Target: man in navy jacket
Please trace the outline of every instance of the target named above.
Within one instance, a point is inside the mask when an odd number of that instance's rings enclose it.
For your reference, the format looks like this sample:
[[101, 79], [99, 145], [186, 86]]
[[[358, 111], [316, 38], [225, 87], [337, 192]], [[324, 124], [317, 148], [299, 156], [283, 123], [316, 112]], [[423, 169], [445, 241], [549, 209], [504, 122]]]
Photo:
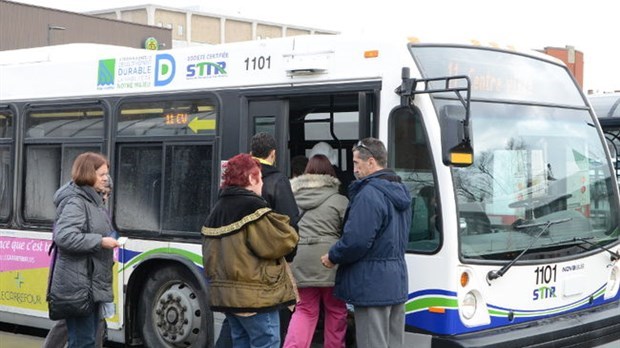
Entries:
[[321, 259], [322, 264], [330, 268], [338, 265], [335, 288], [335, 296], [354, 306], [357, 346], [361, 348], [399, 348], [404, 346], [404, 331], [405, 305], [408, 295], [408, 280], [405, 253], [411, 221], [411, 197], [407, 188], [393, 171], [387, 169], [387, 150], [379, 139], [367, 138], [358, 142], [353, 149], [354, 172], [358, 180], [352, 183], [349, 188], [349, 205], [346, 212], [342, 238]]

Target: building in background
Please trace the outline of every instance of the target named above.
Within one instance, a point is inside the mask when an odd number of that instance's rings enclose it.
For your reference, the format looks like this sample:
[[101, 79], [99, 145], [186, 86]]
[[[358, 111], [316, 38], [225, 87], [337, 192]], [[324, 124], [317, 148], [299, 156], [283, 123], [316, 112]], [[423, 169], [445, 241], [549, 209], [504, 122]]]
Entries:
[[584, 65], [584, 56], [582, 52], [577, 50], [572, 46], [566, 46], [565, 48], [551, 47], [545, 47], [543, 51], [545, 53], [561, 60], [565, 63], [575, 78], [580, 87], [583, 89]]
[[86, 13], [78, 13], [31, 5], [4, 0], [0, 0], [0, 50], [7, 50], [74, 43], [94, 43], [153, 49], [167, 49], [194, 45], [215, 44], [302, 35], [325, 34], [338, 34], [335, 31], [229, 16], [184, 9], [178, 9], [152, 5], [146, 5], [103, 10]]
[[0, 0], [0, 50], [8, 50], [73, 43], [94, 43], [116, 45], [138, 48], [144, 48], [146, 42], [156, 42], [159, 47], [171, 48], [172, 44], [172, 29], [105, 18], [8, 1]]
[[201, 44], [215, 44], [303, 35], [326, 34], [335, 34], [339, 32], [322, 29], [306, 27], [295, 25], [269, 22], [256, 19], [249, 19], [204, 12], [199, 10], [172, 8], [151, 4], [87, 12], [88, 14], [99, 17], [167, 28], [172, 31], [173, 48]]

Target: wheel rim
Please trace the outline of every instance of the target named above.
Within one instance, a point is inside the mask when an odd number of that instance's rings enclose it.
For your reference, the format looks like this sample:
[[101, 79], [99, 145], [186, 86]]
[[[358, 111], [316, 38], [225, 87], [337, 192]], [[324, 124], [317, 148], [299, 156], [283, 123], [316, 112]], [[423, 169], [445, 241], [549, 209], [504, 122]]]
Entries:
[[193, 345], [199, 337], [201, 326], [201, 315], [200, 304], [194, 291], [189, 287], [184, 284], [174, 284], [159, 296], [154, 306], [153, 311], [154, 325], [162, 340], [174, 347], [188, 347]]

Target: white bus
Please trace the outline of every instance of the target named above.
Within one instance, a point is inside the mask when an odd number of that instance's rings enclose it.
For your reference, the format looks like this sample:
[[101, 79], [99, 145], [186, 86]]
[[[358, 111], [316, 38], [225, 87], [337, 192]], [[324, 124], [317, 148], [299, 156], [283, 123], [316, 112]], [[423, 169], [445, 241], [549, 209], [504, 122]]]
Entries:
[[156, 348], [212, 346], [222, 316], [209, 311], [206, 300], [208, 285], [203, 275], [200, 227], [217, 197], [221, 163], [239, 152], [248, 152], [249, 138], [258, 131], [272, 132], [279, 141], [277, 166], [287, 173], [292, 156], [307, 154], [317, 142], [326, 142], [336, 149], [340, 170], [352, 174], [352, 146], [361, 138], [372, 136], [382, 139], [388, 147], [389, 164], [411, 189], [413, 218], [406, 258], [409, 270], [409, 299], [406, 305], [406, 345], [418, 347], [552, 347], [602, 344], [620, 338], [620, 214], [618, 188], [606, 142], [587, 100], [562, 62], [543, 54], [493, 46], [436, 43], [353, 40], [340, 36], [310, 36], [158, 51], [80, 44], [0, 52], [0, 321], [44, 328], [50, 327], [45, 296], [51, 223], [54, 217], [53, 192], [69, 179], [70, 165], [77, 154], [94, 149], [110, 157], [114, 187], [110, 207], [115, 228], [129, 240], [118, 250], [115, 283], [117, 315], [108, 321], [110, 340]]

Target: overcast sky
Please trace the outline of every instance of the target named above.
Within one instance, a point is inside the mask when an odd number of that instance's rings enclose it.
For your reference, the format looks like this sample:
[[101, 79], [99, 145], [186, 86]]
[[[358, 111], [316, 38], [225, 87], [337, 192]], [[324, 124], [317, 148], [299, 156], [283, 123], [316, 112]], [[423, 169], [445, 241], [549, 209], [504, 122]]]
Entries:
[[524, 0], [514, 1], [492, 0], [390, 0], [370, 1], [348, 0], [226, 0], [219, 2], [192, 0], [10, 0], [13, 1], [78, 12], [147, 4], [156, 4], [178, 8], [190, 8], [201, 11], [339, 31], [348, 34], [388, 34], [419, 37], [423, 39], [438, 36], [460, 40], [474, 39], [483, 42], [493, 42], [503, 45], [512, 45], [522, 48], [541, 49], [545, 47], [564, 47], [569, 45], [584, 53], [584, 89], [603, 91], [620, 90], [620, 60], [618, 0]]

